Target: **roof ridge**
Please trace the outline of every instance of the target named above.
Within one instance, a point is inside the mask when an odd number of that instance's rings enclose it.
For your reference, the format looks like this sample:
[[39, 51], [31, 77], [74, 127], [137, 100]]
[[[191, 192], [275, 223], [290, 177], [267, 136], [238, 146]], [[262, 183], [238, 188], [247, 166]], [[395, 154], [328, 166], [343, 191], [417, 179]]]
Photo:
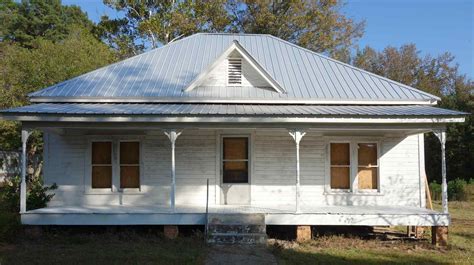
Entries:
[[375, 77], [380, 78], [386, 81], [403, 87], [412, 91], [423, 95], [432, 97], [437, 100], [441, 100], [439, 97], [421, 90], [402, 83], [396, 81], [383, 76], [379, 75], [376, 74], [346, 63], [340, 61], [325, 55], [300, 46], [272, 35], [268, 34], [265, 34], [268, 36], [286, 44], [293, 46], [306, 52], [308, 52], [318, 56], [322, 58], [342, 65], [365, 73]]

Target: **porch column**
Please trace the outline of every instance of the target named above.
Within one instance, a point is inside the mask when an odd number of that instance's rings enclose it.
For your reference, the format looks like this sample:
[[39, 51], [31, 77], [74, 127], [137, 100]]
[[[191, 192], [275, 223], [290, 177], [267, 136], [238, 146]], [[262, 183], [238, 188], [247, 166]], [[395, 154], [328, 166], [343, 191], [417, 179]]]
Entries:
[[20, 197], [20, 213], [25, 213], [27, 208], [26, 205], [27, 190], [26, 185], [26, 177], [27, 155], [27, 143], [28, 139], [31, 134], [32, 133], [28, 130], [23, 129], [21, 133], [22, 145], [21, 167], [21, 176]]
[[176, 140], [179, 136], [181, 133], [181, 131], [177, 131], [176, 129], [172, 129], [164, 132], [165, 134], [169, 139], [171, 143], [171, 178], [172, 176], [171, 191], [170, 195], [171, 207], [174, 213], [175, 210], [175, 202], [176, 182], [175, 161], [175, 144]]
[[443, 213], [448, 213], [448, 199], [447, 188], [446, 167], [445, 148], [446, 138], [446, 134], [445, 130], [435, 130], [434, 133], [438, 138], [441, 144], [441, 156], [442, 176], [442, 181], [441, 185], [442, 191], [442, 205]]
[[296, 129], [294, 130], [290, 130], [289, 133], [293, 138], [295, 142], [296, 146], [296, 212], [300, 212], [300, 148], [299, 144], [301, 140], [306, 133], [302, 130]]

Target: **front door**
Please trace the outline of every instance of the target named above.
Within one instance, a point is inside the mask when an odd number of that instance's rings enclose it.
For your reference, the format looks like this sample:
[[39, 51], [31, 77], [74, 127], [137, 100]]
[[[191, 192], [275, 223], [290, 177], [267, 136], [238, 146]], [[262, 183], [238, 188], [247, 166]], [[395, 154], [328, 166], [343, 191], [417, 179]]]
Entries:
[[249, 137], [245, 136], [227, 136], [222, 137], [221, 168], [221, 204], [232, 205], [250, 205], [250, 180]]

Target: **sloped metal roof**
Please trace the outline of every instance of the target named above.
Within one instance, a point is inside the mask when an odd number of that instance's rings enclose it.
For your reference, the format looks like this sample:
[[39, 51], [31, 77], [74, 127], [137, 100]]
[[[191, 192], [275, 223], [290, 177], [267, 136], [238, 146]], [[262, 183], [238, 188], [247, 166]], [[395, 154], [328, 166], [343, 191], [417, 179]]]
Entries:
[[368, 116], [372, 117], [377, 116], [426, 117], [428, 116], [439, 117], [463, 116], [467, 113], [423, 105], [386, 105], [380, 106], [358, 105], [265, 105], [233, 104], [141, 104], [133, 103], [111, 104], [71, 103], [64, 103], [60, 104], [50, 103], [41, 103], [22, 107], [5, 110], [0, 112], [4, 114], [23, 114], [27, 115], [48, 114], [71, 115], [151, 115], [174, 116], [216, 116], [220, 115], [233, 116], [276, 116], [307, 117], [330, 116], [338, 117], [343, 116]]
[[[292, 101], [297, 100], [355, 101], [392, 101], [400, 102], [407, 101], [435, 101], [440, 99], [435, 96], [329, 58], [269, 35], [237, 34], [196, 34], [167, 45], [66, 81], [34, 93], [30, 94], [32, 101], [58, 101], [75, 100], [85, 102], [94, 99], [116, 99], [120, 102], [128, 102], [134, 99], [164, 101], [183, 102], [187, 99], [203, 99], [222, 99], [238, 101], [244, 99]], [[268, 74], [282, 86], [288, 93], [282, 93], [256, 88], [205, 87], [186, 92], [182, 92], [200, 73], [204, 71], [232, 44], [235, 39]]]

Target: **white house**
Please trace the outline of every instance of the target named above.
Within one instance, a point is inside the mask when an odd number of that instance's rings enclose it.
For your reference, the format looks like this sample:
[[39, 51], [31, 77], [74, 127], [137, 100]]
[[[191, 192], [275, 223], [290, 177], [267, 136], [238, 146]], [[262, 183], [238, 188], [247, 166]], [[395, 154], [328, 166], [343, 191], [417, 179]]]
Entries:
[[445, 129], [447, 124], [464, 121], [464, 113], [435, 107], [438, 97], [332, 59], [269, 35], [235, 34], [196, 34], [142, 54], [88, 73], [29, 95], [32, 105], [1, 111], [1, 119], [22, 121], [23, 153], [31, 130], [38, 129], [44, 132], [44, 179], [46, 184], [57, 183], [58, 189], [47, 208], [26, 211], [25, 168], [23, 160], [21, 207], [21, 219], [24, 224], [45, 225], [132, 225], [152, 224], [173, 225], [207, 224], [207, 214], [262, 214], [265, 225], [297, 225], [303, 227], [325, 225], [383, 226], [387, 225], [432, 226], [443, 232], [449, 224], [445, 163], [443, 159], [443, 212], [426, 209], [426, 181], [424, 165], [424, 133], [435, 132], [440, 139], [444, 158]]

